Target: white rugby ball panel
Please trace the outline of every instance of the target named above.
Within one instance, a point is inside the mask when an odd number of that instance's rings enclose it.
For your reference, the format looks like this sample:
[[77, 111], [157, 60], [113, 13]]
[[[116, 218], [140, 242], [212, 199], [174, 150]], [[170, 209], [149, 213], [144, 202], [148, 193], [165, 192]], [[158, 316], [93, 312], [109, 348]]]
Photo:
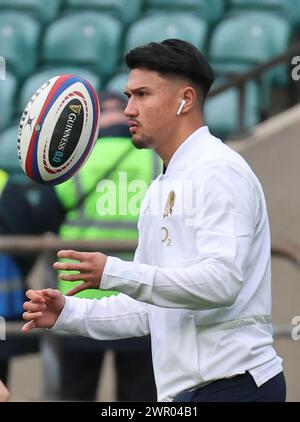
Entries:
[[25, 109], [20, 123], [18, 152], [23, 169], [28, 176], [37, 182], [47, 184], [58, 184], [70, 178], [83, 165], [92, 149], [98, 135], [100, 119], [100, 112], [98, 99], [94, 90], [88, 82], [73, 75], [63, 75], [51, 79], [47, 82], [33, 95]]
[[[25, 162], [30, 140], [33, 132], [35, 122], [38, 116], [37, 115], [41, 109], [49, 93], [55, 82], [59, 77], [58, 76], [51, 79], [46, 82], [39, 88], [35, 92], [30, 99], [24, 110], [24, 111], [20, 120], [19, 128], [18, 145], [18, 155], [23, 169], [25, 172]], [[35, 115], [33, 114], [33, 110], [35, 110]]]

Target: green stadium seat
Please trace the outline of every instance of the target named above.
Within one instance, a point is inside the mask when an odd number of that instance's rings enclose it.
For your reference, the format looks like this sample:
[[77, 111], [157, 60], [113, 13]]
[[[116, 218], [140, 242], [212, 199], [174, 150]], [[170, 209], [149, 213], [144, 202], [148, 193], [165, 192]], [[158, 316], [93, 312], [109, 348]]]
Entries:
[[[291, 33], [289, 24], [282, 18], [273, 14], [265, 12], [250, 12], [246, 14], [239, 14], [231, 16], [221, 22], [215, 29], [212, 35], [210, 46], [210, 61], [216, 72], [220, 74], [230, 74], [242, 73], [262, 63], [272, 59], [275, 56], [284, 52], [289, 46]], [[282, 85], [287, 84], [287, 71], [286, 66], [282, 65], [269, 72], [270, 81], [275, 84]]]
[[116, 75], [108, 81], [105, 87], [106, 90], [109, 91], [114, 92], [125, 95], [124, 92], [125, 87], [127, 83], [128, 77], [128, 73], [123, 72], [125, 73], [120, 73]]
[[284, 3], [287, 3], [287, 0], [230, 0], [230, 9], [240, 9], [247, 10], [251, 9], [258, 10], [260, 9], [276, 11], [281, 9], [282, 8]]
[[[206, 100], [204, 112], [205, 122], [214, 134], [222, 139], [226, 139], [227, 137], [238, 133], [239, 100], [239, 92], [237, 88], [229, 88], [229, 89], [220, 94]], [[244, 112], [245, 122], [245, 130], [248, 131], [260, 122], [260, 113], [259, 94], [257, 84], [254, 82], [248, 82], [245, 91], [245, 108]], [[214, 84], [214, 87], [221, 82], [217, 80]]]
[[108, 15], [101, 15], [100, 13], [86, 12], [82, 13], [78, 12], [63, 17], [50, 24], [45, 33], [42, 54], [43, 61], [48, 65], [65, 66], [82, 66], [87, 67], [97, 73], [102, 77], [107, 78], [115, 72], [115, 68], [118, 60], [120, 39], [121, 35], [121, 24], [115, 19]]
[[7, 72], [5, 80], [0, 80], [0, 130], [2, 130], [11, 124], [11, 120], [13, 116], [14, 112], [15, 98], [17, 85], [17, 81], [15, 77], [11, 74]]
[[108, 12], [113, 16], [126, 25], [131, 23], [138, 18], [141, 12], [141, 8], [142, 4], [140, 0], [79, 0], [66, 0], [66, 6], [67, 10], [73, 11], [84, 10], [84, 11], [91, 10], [104, 13]]
[[139, 45], [145, 44], [152, 41], [157, 42], [161, 41], [167, 38], [179, 38], [192, 43], [198, 47], [201, 51], [205, 51], [207, 41], [208, 25], [202, 20], [189, 14], [180, 13], [164, 14], [152, 15], [141, 19], [131, 26], [127, 33], [125, 44], [125, 52]]
[[19, 161], [17, 151], [18, 126], [14, 126], [7, 129], [1, 133], [0, 140], [0, 168], [9, 174], [17, 174], [21, 175], [24, 174]]
[[33, 206], [37, 204], [40, 199], [41, 189], [41, 185], [34, 182], [28, 177], [27, 177], [23, 171], [18, 158], [17, 149], [18, 130], [18, 126], [13, 126], [2, 132], [0, 138], [0, 168], [4, 170], [9, 175], [9, 179], [18, 184], [23, 188], [27, 199]]
[[246, 12], [249, 10], [264, 10], [274, 12], [279, 14], [287, 19], [290, 23], [295, 28], [300, 26], [300, 0], [231, 0], [230, 5], [230, 10], [235, 11], [241, 12], [242, 11]]
[[57, 15], [60, 9], [63, 0], [52, 0], [48, 1], [42, 0], [0, 0], [0, 13], [10, 10], [19, 12], [23, 12], [28, 13], [39, 21], [44, 22], [48, 22], [54, 19]]
[[0, 56], [5, 57], [8, 66], [19, 78], [23, 78], [33, 71], [37, 63], [38, 45], [40, 34], [40, 27], [38, 23], [30, 17], [25, 14], [12, 12], [0, 13]]
[[18, 104], [18, 110], [20, 117], [24, 110], [26, 105], [33, 94], [43, 83], [55, 76], [66, 74], [73, 74], [83, 78], [90, 82], [94, 89], [98, 92], [102, 89], [102, 84], [101, 79], [97, 75], [90, 71], [83, 68], [69, 67], [54, 67], [56, 68], [46, 69], [38, 72], [32, 75], [32, 76], [25, 80], [20, 91], [19, 99]]
[[179, 10], [185, 12], [189, 12], [196, 13], [206, 21], [209, 25], [214, 24], [222, 18], [224, 12], [225, 4], [224, 0], [209, 0], [211, 1], [203, 0], [146, 0], [145, 8], [149, 11], [156, 11], [161, 12], [165, 11], [172, 12]]

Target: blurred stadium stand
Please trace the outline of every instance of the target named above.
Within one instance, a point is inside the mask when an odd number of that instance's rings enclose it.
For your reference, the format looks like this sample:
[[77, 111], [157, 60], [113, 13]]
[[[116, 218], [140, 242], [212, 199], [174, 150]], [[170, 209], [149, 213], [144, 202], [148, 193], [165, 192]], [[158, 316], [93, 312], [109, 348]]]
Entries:
[[126, 26], [131, 23], [132, 23], [138, 18], [141, 13], [142, 6], [142, 2], [139, 0], [78, 0], [66, 0], [66, 10], [73, 11], [89, 11], [87, 10], [104, 13], [107, 13], [114, 17], [120, 21]]
[[[216, 135], [223, 139], [236, 132], [239, 125], [239, 109], [240, 105], [239, 98], [239, 90], [236, 88], [229, 88], [220, 94], [208, 99], [206, 103], [205, 112], [205, 120], [208, 126], [213, 128]], [[260, 120], [261, 113], [260, 106], [259, 90], [258, 85], [253, 81], [251, 81], [246, 83], [245, 90], [244, 117], [243, 122], [243, 132], [250, 131]], [[215, 80], [213, 87], [220, 86], [227, 79], [222, 78]], [[224, 119], [224, 110], [230, 110]]]
[[[6, 59], [7, 71], [6, 80], [0, 80], [0, 167], [16, 176], [20, 170], [14, 154], [17, 134], [16, 123], [19, 119], [27, 102], [35, 90], [50, 77], [64, 73], [74, 73], [90, 81], [98, 91], [104, 88], [123, 93], [127, 78], [123, 57], [127, 50], [139, 44], [171, 37], [179, 37], [195, 43], [206, 55], [216, 72], [217, 78], [205, 110], [206, 121], [213, 133], [227, 142], [233, 141], [231, 146], [238, 149], [253, 165], [265, 188], [270, 211], [272, 235], [287, 238], [299, 243], [300, 235], [298, 189], [295, 182], [299, 177], [298, 170], [299, 143], [297, 137], [299, 132], [300, 110], [297, 106], [300, 96], [299, 83], [291, 78], [291, 57], [300, 55], [300, 0], [48, 0], [0, 0], [0, 55]], [[296, 304], [300, 292], [299, 271], [275, 260], [273, 272], [275, 323], [289, 326], [292, 316], [300, 313]], [[299, 354], [299, 344], [284, 336], [277, 341], [280, 354], [287, 360], [288, 399], [300, 401], [299, 384], [300, 365], [296, 358]]]
[[49, 22], [55, 18], [59, 12], [61, 8], [63, 1], [61, 0], [51, 0], [47, 2], [44, 0], [0, 0], [0, 15], [5, 11], [12, 11], [23, 12], [29, 15], [39, 21], [45, 23]]
[[98, 73], [101, 77], [109, 77], [114, 71], [118, 61], [121, 36], [121, 23], [111, 16], [105, 16], [100, 13], [88, 12], [77, 12], [60, 18], [50, 24], [45, 33], [42, 49], [42, 62], [46, 65], [65, 65], [74, 66], [83, 65], [93, 71]]
[[[286, 51], [289, 46], [290, 38], [290, 26], [283, 18], [266, 12], [248, 12], [250, 13], [231, 16], [225, 19], [217, 25], [213, 33], [209, 50], [209, 55], [210, 61], [215, 70], [219, 74], [235, 74], [244, 72], [256, 66], [261, 63], [266, 62], [277, 55]], [[288, 78], [281, 75], [273, 75], [273, 80], [284, 84]]]
[[21, 79], [29, 75], [35, 68], [37, 64], [38, 54], [38, 45], [41, 31], [39, 23], [26, 14], [14, 12], [0, 12], [0, 55], [6, 59], [8, 67], [13, 72]]
[[17, 83], [16, 77], [7, 71], [6, 76], [6, 80], [0, 82], [1, 86], [0, 105], [0, 130], [1, 130], [8, 126], [11, 122], [14, 112]]
[[[300, 19], [300, 0], [113, 0], [52, 0], [47, 3], [43, 0], [0, 0], [0, 55], [5, 57], [10, 75], [0, 85], [0, 95], [8, 95], [12, 90], [5, 115], [0, 117], [0, 131], [12, 125], [20, 118], [26, 102], [43, 80], [63, 72], [73, 72], [91, 81], [97, 90], [110, 87], [117, 92], [123, 92], [126, 71], [123, 58], [125, 52], [136, 45], [153, 40], [157, 41], [169, 37], [179, 37], [194, 43], [207, 55], [217, 74], [216, 87], [221, 79], [225, 84], [234, 75], [239, 75], [287, 51], [290, 46], [299, 39]], [[285, 63], [262, 74], [255, 91], [252, 84], [245, 91], [245, 116], [244, 129], [246, 134], [260, 121], [296, 102], [299, 96], [288, 96], [294, 91], [289, 76], [290, 67], [288, 57]], [[237, 91], [231, 88], [228, 93], [221, 93], [208, 103], [206, 113], [211, 128], [226, 139], [241, 133], [235, 114], [237, 107]], [[226, 102], [227, 115], [219, 112]], [[260, 95], [256, 101], [256, 89]], [[10, 82], [16, 77], [16, 84]], [[215, 107], [215, 113], [210, 112]]]
[[191, 15], [187, 13], [178, 13], [164, 13], [152, 15], [139, 20], [131, 26], [127, 33], [125, 45], [125, 52], [139, 45], [153, 41], [157, 42], [167, 38], [180, 38], [194, 44], [201, 50], [205, 50], [208, 30], [207, 24], [200, 18]]
[[24, 174], [20, 165], [17, 153], [16, 142], [18, 135], [18, 126], [14, 126], [9, 128], [2, 132], [0, 140], [0, 168], [6, 172], [10, 175], [19, 175], [24, 178]]
[[4, 170], [9, 175], [9, 179], [17, 183], [23, 187], [26, 192], [26, 196], [30, 203], [34, 205], [37, 201], [37, 197], [39, 194], [39, 185], [35, 183], [30, 179], [26, 177], [20, 165], [18, 157], [16, 151], [16, 144], [15, 140], [18, 135], [18, 126], [13, 126], [3, 131], [0, 140], [0, 169]]
[[226, 1], [222, 0], [184, 0], [186, 1], [178, 0], [145, 0], [145, 12], [154, 12], [159, 13], [166, 12], [173, 12], [177, 11], [186, 13], [189, 12], [196, 16], [203, 18], [209, 26], [212, 26], [222, 18], [225, 8]]
[[262, 10], [274, 13], [286, 19], [294, 30], [298, 30], [300, 23], [300, 0], [230, 0], [230, 10], [233, 11], [243, 13], [253, 10], [260, 11]]

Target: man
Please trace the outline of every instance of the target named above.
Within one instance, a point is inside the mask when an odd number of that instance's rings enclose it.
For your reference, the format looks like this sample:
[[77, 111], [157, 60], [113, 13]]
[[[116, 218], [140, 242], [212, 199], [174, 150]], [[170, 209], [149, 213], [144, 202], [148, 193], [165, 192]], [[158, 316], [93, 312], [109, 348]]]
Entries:
[[91, 288], [120, 290], [121, 295], [107, 298], [99, 302], [67, 297], [52, 289], [26, 292], [29, 300], [25, 305], [23, 333], [37, 327], [45, 327], [103, 339], [139, 336], [151, 333], [153, 362], [159, 401], [285, 401], [285, 383], [280, 360], [272, 346], [270, 252], [270, 240], [268, 219], [263, 191], [258, 180], [244, 159], [210, 134], [203, 122], [203, 106], [206, 95], [213, 81], [213, 72], [202, 54], [193, 46], [183, 41], [171, 39], [130, 50], [126, 56], [126, 62], [131, 70], [126, 90], [129, 99], [125, 113], [128, 119], [134, 145], [138, 148], [153, 148], [164, 162], [165, 170], [152, 184], [141, 207], [139, 222], [139, 243], [133, 263], [99, 253], [81, 253], [74, 251], [60, 251], [57, 256], [77, 260], [77, 263], [55, 263], [54, 268], [62, 270], [78, 270], [77, 274], [62, 274], [62, 280], [84, 281], [70, 291], [69, 295]]

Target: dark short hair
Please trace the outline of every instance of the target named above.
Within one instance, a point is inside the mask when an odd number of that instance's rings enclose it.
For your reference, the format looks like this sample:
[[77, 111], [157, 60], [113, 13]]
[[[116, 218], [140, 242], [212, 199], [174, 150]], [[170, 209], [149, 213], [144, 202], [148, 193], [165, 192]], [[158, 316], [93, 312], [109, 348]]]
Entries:
[[214, 72], [203, 54], [191, 43], [178, 39], [167, 39], [159, 43], [154, 42], [134, 48], [127, 53], [125, 57], [125, 62], [130, 69], [143, 68], [155, 71], [163, 75], [174, 75], [183, 77], [194, 83], [197, 87], [201, 89], [202, 98], [203, 102], [214, 80]]

